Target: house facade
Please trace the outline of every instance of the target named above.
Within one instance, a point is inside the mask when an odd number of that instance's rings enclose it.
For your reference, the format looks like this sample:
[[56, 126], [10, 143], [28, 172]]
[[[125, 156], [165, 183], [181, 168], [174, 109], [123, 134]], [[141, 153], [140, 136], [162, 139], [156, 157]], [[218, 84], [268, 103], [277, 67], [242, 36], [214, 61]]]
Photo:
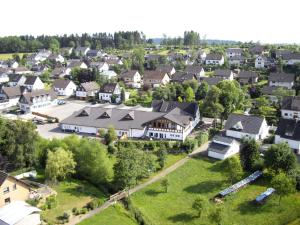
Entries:
[[217, 54], [211, 53], [212, 54], [207, 54], [205, 61], [205, 64], [210, 65], [217, 65], [222, 66], [224, 63], [224, 58], [221, 54]]
[[244, 51], [240, 48], [230, 48], [226, 49], [226, 57], [229, 58], [235, 57], [237, 56], [241, 56], [243, 52]]
[[230, 70], [224, 69], [226, 70], [222, 69], [218, 69], [214, 71], [214, 75], [215, 77], [219, 77], [225, 80], [233, 80], [234, 78], [234, 73]]
[[11, 86], [20, 86], [24, 85], [25, 81], [26, 81], [26, 77], [24, 75], [14, 74], [9, 74], [9, 80], [8, 85]]
[[269, 81], [269, 86], [278, 87], [284, 87], [282, 88], [292, 89], [294, 85], [295, 76], [294, 74], [282, 73], [270, 73], [268, 81]]
[[152, 87], [158, 87], [162, 85], [165, 85], [170, 82], [170, 78], [168, 74], [164, 72], [158, 71], [145, 71], [143, 78], [144, 85], [146, 85]]
[[[121, 89], [118, 83], [107, 83], [102, 86], [99, 92], [99, 100], [106, 101], [112, 103], [112, 102], [117, 103], [121, 102]], [[116, 99], [113, 99], [113, 95], [114, 97]]]
[[38, 76], [27, 76], [24, 85], [29, 91], [41, 90], [45, 88], [44, 84]]
[[126, 85], [133, 88], [141, 88], [142, 77], [141, 77], [140, 73], [136, 70], [129, 70], [131, 71], [127, 71], [123, 72], [120, 76], [120, 79], [123, 80]]
[[266, 58], [266, 57], [261, 56], [257, 56], [255, 60], [255, 68], [260, 69], [261, 69], [265, 68], [265, 64], [267, 59]]
[[223, 160], [234, 155], [238, 153], [240, 149], [240, 146], [238, 142], [232, 138], [225, 137], [221, 136], [215, 136], [213, 139], [213, 140], [209, 146], [208, 151], [208, 156], [213, 158]]
[[79, 98], [84, 99], [91, 98], [95, 97], [98, 92], [100, 87], [99, 86], [96, 82], [84, 82], [86, 83], [82, 83], [77, 87], [76, 92], [76, 97]]
[[0, 109], [8, 108], [14, 106], [18, 105], [19, 100], [22, 94], [22, 88], [18, 86], [14, 86], [16, 87], [2, 87], [0, 91]]
[[53, 84], [53, 88], [55, 92], [58, 96], [69, 96], [67, 97], [74, 95], [77, 87], [74, 83], [74, 82], [70, 80], [56, 79]]
[[281, 117], [287, 119], [300, 119], [300, 97], [298, 96], [287, 96], [283, 98], [281, 106]]

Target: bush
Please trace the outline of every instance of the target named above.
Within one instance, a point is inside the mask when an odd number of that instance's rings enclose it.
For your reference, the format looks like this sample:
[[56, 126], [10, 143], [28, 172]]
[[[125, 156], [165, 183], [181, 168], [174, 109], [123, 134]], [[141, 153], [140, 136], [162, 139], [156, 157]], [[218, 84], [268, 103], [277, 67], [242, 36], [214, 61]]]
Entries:
[[88, 202], [86, 206], [87, 209], [89, 210], [93, 210], [99, 207], [100, 206], [99, 202], [100, 204], [99, 200], [93, 200], [89, 202]]
[[88, 209], [84, 207], [84, 209], [83, 207], [80, 211], [80, 214], [86, 214], [88, 210]]
[[198, 143], [197, 139], [188, 139], [184, 141], [181, 145], [181, 149], [186, 152], [189, 153], [190, 153], [195, 149], [198, 147]]
[[104, 138], [106, 133], [107, 132], [103, 129], [100, 129], [99, 132], [99, 137]]
[[198, 145], [200, 146], [205, 143], [209, 140], [209, 134], [206, 132], [201, 132], [197, 135], [196, 139], [198, 140]]
[[108, 145], [108, 152], [111, 154], [115, 154], [116, 153], [118, 149], [114, 146], [115, 145], [111, 143], [111, 144]]
[[38, 205], [39, 201], [40, 200], [36, 198], [34, 199], [28, 199], [26, 202], [30, 205], [36, 207]]
[[216, 128], [213, 128], [209, 129], [209, 139], [213, 138], [217, 133], [219, 133], [220, 130]]
[[56, 196], [49, 196], [51, 197], [47, 197], [46, 200], [45, 204], [43, 208], [45, 209], [43, 210], [55, 208], [57, 205], [57, 203]]

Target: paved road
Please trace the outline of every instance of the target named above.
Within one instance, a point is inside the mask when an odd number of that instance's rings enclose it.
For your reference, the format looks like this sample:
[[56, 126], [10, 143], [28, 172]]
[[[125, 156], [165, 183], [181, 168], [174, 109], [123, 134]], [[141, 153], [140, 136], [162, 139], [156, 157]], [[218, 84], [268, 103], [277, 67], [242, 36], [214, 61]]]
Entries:
[[[163, 170], [158, 174], [154, 176], [150, 179], [144, 183], [140, 184], [133, 188], [128, 191], [130, 195], [140, 190], [157, 181], [164, 177], [175, 170], [183, 165], [191, 158], [206, 151], [210, 142], [207, 142], [195, 150], [187, 156], [184, 158], [176, 162], [176, 163], [169, 167]], [[94, 210], [90, 211], [86, 214], [74, 217], [72, 217], [67, 225], [73, 225], [77, 224], [86, 219], [91, 217], [116, 203], [113, 201], [107, 201], [100, 207]]]

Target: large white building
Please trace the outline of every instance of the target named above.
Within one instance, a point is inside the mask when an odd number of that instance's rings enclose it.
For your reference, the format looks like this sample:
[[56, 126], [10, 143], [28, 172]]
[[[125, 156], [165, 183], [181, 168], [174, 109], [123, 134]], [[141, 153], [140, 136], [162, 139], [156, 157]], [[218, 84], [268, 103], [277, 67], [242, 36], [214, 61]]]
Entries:
[[154, 101], [152, 104], [152, 108], [134, 107], [129, 107], [122, 105], [117, 106], [108, 104], [98, 107], [87, 107], [75, 113], [69, 117], [60, 122], [60, 126], [62, 130], [80, 133], [85, 133], [94, 135], [98, 135], [100, 129], [107, 129], [112, 125], [115, 129], [116, 133], [118, 137], [138, 138], [148, 137], [154, 139], [164, 139], [184, 141], [186, 138], [200, 121], [200, 114], [198, 106], [196, 103], [182, 103], [176, 102]]

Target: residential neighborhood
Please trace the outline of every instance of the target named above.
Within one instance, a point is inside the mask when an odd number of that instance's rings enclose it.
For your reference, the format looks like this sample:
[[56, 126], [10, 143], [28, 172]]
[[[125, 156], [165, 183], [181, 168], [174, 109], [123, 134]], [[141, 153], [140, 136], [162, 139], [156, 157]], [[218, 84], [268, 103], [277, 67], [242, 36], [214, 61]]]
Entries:
[[[278, 17], [287, 10], [270, 12], [274, 5], [263, 7], [255, 0], [257, 11], [254, 16], [241, 7], [232, 3], [218, 6], [225, 12], [231, 12], [243, 22], [233, 22], [239, 26], [232, 29], [225, 25], [225, 16], [211, 10], [210, 18], [200, 3], [195, 1], [183, 10], [184, 5], [168, 6], [163, 2], [153, 7], [154, 17], [145, 16], [140, 16], [140, 12], [147, 10], [145, 2], [136, 5], [138, 12], [118, 0], [114, 3], [121, 11], [114, 8], [112, 3], [75, 2], [67, 6], [63, 0], [60, 5], [65, 10], [56, 26], [52, 26], [57, 19], [54, 10], [49, 10], [54, 16], [41, 12], [49, 9], [28, 1], [28, 6], [24, 7], [24, 23], [27, 31], [14, 27], [14, 20], [3, 23], [4, 31], [9, 30], [6, 25], [11, 23], [11, 34], [0, 33], [0, 224], [7, 225], [174, 225], [197, 225], [201, 224], [220, 225], [300, 225], [300, 46], [296, 37], [281, 29], [279, 36], [270, 33], [279, 31], [282, 24]], [[205, 26], [213, 29], [207, 37], [205, 28], [187, 25], [201, 23]], [[296, 25], [294, 20], [282, 16], [281, 20], [289, 27], [289, 23]], [[131, 31], [128, 21], [133, 19], [139, 30]], [[10, 3], [4, 3], [4, 14], [14, 9]], [[165, 24], [162, 14], [168, 11], [172, 15]], [[166, 30], [161, 34], [149, 31], [149, 27]], [[179, 29], [171, 35], [170, 28], [175, 22]], [[38, 31], [30, 31], [33, 22], [39, 27]], [[217, 7], [218, 2], [201, 4]], [[277, 29], [270, 28], [276, 21]], [[248, 26], [250, 32], [246, 32], [244, 26]], [[289, 8], [298, 8], [296, 3]], [[45, 22], [42, 27], [40, 20]]]

